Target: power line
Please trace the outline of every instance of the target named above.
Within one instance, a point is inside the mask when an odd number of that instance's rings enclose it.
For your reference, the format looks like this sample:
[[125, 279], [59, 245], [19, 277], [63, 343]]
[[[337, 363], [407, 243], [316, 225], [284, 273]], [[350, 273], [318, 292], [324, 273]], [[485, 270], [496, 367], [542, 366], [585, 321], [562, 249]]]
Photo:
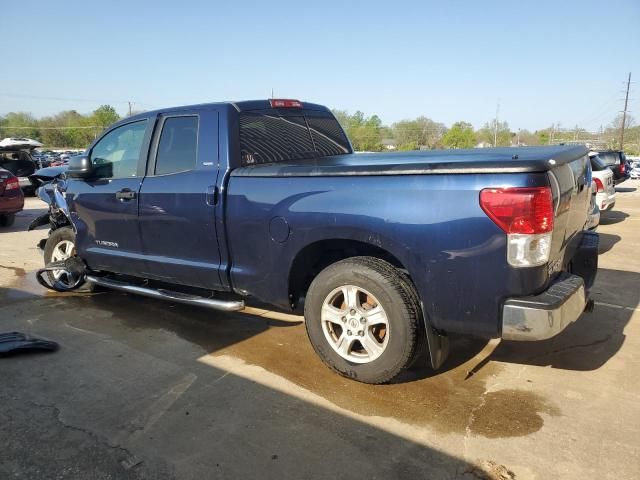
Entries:
[[0, 125], [0, 129], [25, 129], [48, 130], [58, 130], [73, 129], [77, 129], [106, 128], [103, 126], [94, 125], [92, 126], [68, 126], [52, 127], [30, 126], [4, 126]]
[[[81, 102], [105, 104], [126, 104], [130, 102], [129, 100], [115, 100], [82, 98], [68, 97], [44, 96], [20, 94], [0, 92], [0, 97], [39, 100], [48, 100], [68, 102]], [[137, 101], [134, 103], [144, 106], [151, 106], [153, 105], [143, 102]]]

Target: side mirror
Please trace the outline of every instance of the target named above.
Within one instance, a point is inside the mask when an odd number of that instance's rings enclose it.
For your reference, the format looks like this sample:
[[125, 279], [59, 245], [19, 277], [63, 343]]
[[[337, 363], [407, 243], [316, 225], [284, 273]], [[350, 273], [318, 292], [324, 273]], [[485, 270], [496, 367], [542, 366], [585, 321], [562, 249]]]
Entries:
[[67, 176], [73, 178], [87, 178], [91, 175], [93, 171], [93, 167], [92, 163], [90, 159], [87, 155], [77, 155], [79, 156], [74, 156], [69, 159], [68, 166], [66, 173]]

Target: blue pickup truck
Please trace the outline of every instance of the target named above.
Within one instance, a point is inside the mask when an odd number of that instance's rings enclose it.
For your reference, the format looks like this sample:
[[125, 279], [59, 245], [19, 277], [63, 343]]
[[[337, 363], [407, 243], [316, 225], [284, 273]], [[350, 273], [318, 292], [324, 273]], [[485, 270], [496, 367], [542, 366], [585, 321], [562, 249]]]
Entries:
[[[397, 153], [356, 153], [336, 119], [326, 107], [295, 100], [276, 99], [195, 105], [141, 113], [110, 126], [83, 155], [71, 159], [64, 186], [53, 201], [50, 235], [43, 245], [50, 281], [58, 286], [87, 284], [228, 311], [241, 310], [247, 301], [264, 303], [303, 314], [309, 338], [319, 357], [336, 372], [362, 382], [378, 384], [392, 380], [424, 352], [434, 368], [440, 368], [448, 353], [448, 333], [512, 340], [542, 340], [558, 333], [590, 307], [588, 292], [597, 271], [597, 234], [584, 231], [591, 195], [591, 170], [584, 146], [428, 151]], [[81, 271], [63, 267], [70, 257], [82, 263]]]

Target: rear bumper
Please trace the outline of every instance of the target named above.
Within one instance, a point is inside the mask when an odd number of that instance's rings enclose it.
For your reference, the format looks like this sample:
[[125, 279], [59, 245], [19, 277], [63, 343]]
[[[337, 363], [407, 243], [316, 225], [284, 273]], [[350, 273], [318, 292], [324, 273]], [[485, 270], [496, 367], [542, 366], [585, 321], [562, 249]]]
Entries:
[[601, 193], [596, 194], [596, 202], [600, 210], [607, 210], [611, 208], [615, 205], [616, 199], [616, 194], [614, 188], [612, 193], [607, 192]]
[[538, 295], [526, 297], [508, 299], [503, 306], [502, 315], [502, 338], [507, 340], [524, 341], [544, 340], [555, 336], [580, 317], [587, 304], [588, 290], [593, 283], [597, 269], [597, 260], [598, 238], [597, 234], [592, 232], [585, 232], [580, 246], [571, 263], [571, 269], [573, 273], [564, 273], [546, 290]]
[[6, 196], [0, 196], [0, 214], [9, 214], [16, 213], [22, 210], [24, 205], [24, 198], [22, 194], [18, 191], [19, 195], [10, 197]]

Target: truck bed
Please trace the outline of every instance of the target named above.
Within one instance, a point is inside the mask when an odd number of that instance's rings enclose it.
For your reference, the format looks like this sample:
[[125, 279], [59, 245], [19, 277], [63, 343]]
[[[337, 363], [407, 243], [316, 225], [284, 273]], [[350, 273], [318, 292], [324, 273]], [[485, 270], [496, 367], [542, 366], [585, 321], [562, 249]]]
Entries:
[[515, 173], [546, 172], [555, 166], [565, 164], [587, 154], [587, 150], [583, 145], [572, 146], [516, 147], [511, 148], [421, 151], [384, 153], [358, 153], [276, 163], [259, 164], [235, 169], [231, 176], [274, 177], [374, 175], [410, 175], [463, 173]]

